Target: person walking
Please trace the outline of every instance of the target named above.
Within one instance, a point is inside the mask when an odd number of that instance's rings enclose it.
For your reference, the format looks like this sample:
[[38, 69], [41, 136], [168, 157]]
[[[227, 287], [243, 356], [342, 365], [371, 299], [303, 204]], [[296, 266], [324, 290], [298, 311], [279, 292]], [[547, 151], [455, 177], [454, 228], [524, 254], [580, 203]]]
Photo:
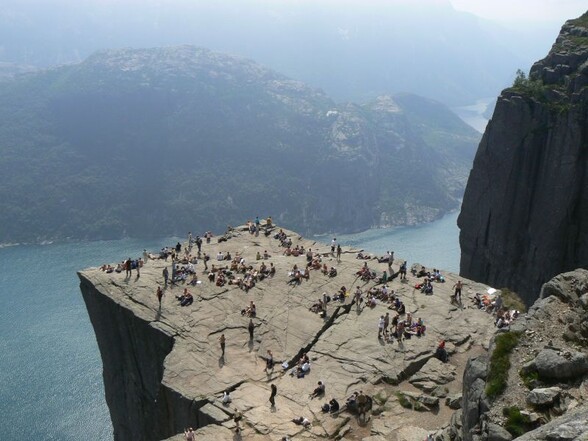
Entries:
[[277, 394], [277, 387], [275, 384], [271, 384], [271, 392], [269, 400], [270, 403], [272, 408], [276, 407], [275, 406], [275, 398]]
[[225, 351], [226, 339], [224, 333], [219, 337], [219, 340], [220, 346], [222, 353], [221, 357], [222, 355], [223, 359], [225, 355]]
[[161, 308], [161, 304], [163, 295], [163, 291], [160, 286], [158, 286], [156, 294], [159, 304], [159, 308]]
[[249, 333], [250, 341], [253, 340], [254, 336], [254, 329], [255, 327], [252, 319], [250, 319], [250, 321], [248, 325], [248, 331]]

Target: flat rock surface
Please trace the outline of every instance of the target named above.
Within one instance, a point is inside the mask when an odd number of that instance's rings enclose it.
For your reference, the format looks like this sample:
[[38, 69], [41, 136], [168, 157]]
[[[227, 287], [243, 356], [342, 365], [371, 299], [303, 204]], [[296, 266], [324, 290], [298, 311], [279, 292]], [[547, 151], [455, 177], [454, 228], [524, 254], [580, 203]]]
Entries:
[[[355, 274], [365, 262], [380, 276], [388, 264], [370, 260], [358, 260], [355, 253], [346, 246], [340, 262], [329, 254], [330, 246], [301, 238], [295, 233], [286, 230], [294, 245], [302, 245], [322, 254], [322, 262], [337, 269], [338, 275], [332, 279], [316, 270], [310, 271], [310, 279], [294, 286], [287, 284], [290, 269], [296, 264], [303, 269], [306, 264], [306, 256], [285, 256], [278, 240], [236, 229], [227, 242], [203, 244], [203, 251], [211, 255], [208, 267], [230, 265], [213, 259], [219, 251], [240, 254], [248, 265], [258, 268], [261, 262], [256, 260], [256, 253], [266, 251], [272, 256], [264, 263], [276, 266], [276, 276], [258, 282], [248, 293], [233, 285], [219, 287], [208, 281], [201, 260], [195, 266], [202, 284], [164, 287], [162, 269], [167, 266], [171, 273], [171, 262], [157, 259], [147, 261], [137, 279], [135, 271], [129, 279], [122, 273], [107, 274], [95, 267], [81, 272], [100, 292], [163, 332], [174, 336], [175, 344], [164, 365], [163, 384], [191, 400], [214, 402], [218, 409], [211, 408], [209, 414], [222, 415], [219, 399], [225, 389], [231, 389], [232, 403], [224, 411], [230, 414], [238, 408], [244, 415], [243, 439], [279, 439], [284, 436], [313, 439], [333, 436], [346, 424], [350, 414], [344, 411], [337, 417], [321, 413], [320, 405], [334, 397], [343, 405], [348, 396], [361, 389], [372, 395], [383, 392], [390, 396], [381, 415], [374, 415], [362, 427], [352, 418], [346, 440], [395, 435], [397, 439], [412, 439], [394, 423], [379, 421], [392, 412], [396, 421], [410, 421], [416, 427], [423, 414], [399, 407], [394, 394], [398, 390], [416, 391], [406, 380], [410, 377], [443, 384], [454, 379], [455, 363], [464, 364], [469, 350], [486, 348], [495, 329], [490, 315], [471, 306], [469, 298], [476, 292], [485, 292], [488, 287], [465, 280], [463, 307], [451, 306], [449, 299], [456, 275], [445, 273], [446, 283], [434, 283], [434, 295], [424, 295], [413, 286], [422, 280], [409, 274], [406, 283], [396, 279], [388, 283], [406, 305], [407, 312], [424, 320], [427, 330], [424, 336], [390, 342], [378, 338], [378, 320], [388, 311], [393, 318], [395, 312], [380, 302], [373, 308], [350, 305], [356, 285], [366, 292], [376, 281], [362, 282]], [[280, 366], [283, 361], [291, 362], [304, 347], [311, 359], [311, 370], [303, 379], [292, 375]], [[308, 309], [325, 292], [332, 297], [342, 285], [347, 287], [349, 294], [344, 303], [330, 301], [325, 319]], [[205, 439], [217, 428], [216, 439], [233, 439], [234, 435], [226, 426], [211, 425], [198, 429]], [[253, 300], [257, 306], [254, 339], [250, 342], [247, 328], [250, 319], [240, 313]], [[444, 366], [431, 358], [438, 343], [442, 339], [447, 341], [450, 363]], [[443, 411], [423, 423], [424, 430], [440, 427], [448, 421], [448, 414]], [[186, 286], [196, 299], [191, 306], [180, 307], [176, 298]], [[309, 395], [321, 379], [326, 385], [326, 397], [311, 399]], [[264, 357], [268, 349], [272, 351], [276, 365], [273, 371], [266, 374]], [[295, 425], [291, 419], [303, 415], [313, 423], [307, 430]], [[271, 382], [277, 386], [276, 408], [271, 409], [268, 402]], [[226, 337], [226, 356], [221, 356], [219, 338], [223, 332]], [[165, 289], [160, 310], [155, 293], [158, 285]], [[401, 260], [397, 257], [392, 269], [397, 271]]]

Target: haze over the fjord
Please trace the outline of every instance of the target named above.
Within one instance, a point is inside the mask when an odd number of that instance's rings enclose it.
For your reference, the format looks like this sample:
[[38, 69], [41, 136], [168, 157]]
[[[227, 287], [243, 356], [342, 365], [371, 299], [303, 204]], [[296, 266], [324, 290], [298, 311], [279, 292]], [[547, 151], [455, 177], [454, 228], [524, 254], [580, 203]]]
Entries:
[[189, 0], [84, 0], [80, 1], [60, 0], [5, 0], [0, 7], [0, 62], [45, 66], [81, 61], [95, 51], [106, 48], [163, 46], [189, 44], [251, 58], [289, 76], [324, 90], [337, 101], [350, 100], [364, 102], [382, 94], [410, 92], [437, 99], [449, 105], [465, 105], [484, 97], [492, 97], [511, 82], [517, 68], [526, 69], [548, 50], [564, 20], [582, 13], [584, 5], [579, 1], [535, 1], [499, 2], [450, 0], [370, 0], [366, 1], [336, 0], [221, 0], [215, 1]]

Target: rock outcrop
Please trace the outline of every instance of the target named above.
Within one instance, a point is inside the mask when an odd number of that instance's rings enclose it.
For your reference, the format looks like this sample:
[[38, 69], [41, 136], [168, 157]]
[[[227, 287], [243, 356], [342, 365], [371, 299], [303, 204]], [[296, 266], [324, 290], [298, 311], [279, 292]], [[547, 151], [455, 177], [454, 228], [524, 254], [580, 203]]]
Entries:
[[512, 87], [504, 90], [498, 98], [495, 110], [479, 146], [467, 186], [459, 219], [461, 254], [460, 274], [499, 287], [507, 287], [515, 291], [530, 305], [536, 298], [542, 284], [559, 273], [588, 265], [588, 12], [580, 18], [566, 22], [547, 57], [533, 65], [528, 79], [521, 73]]
[[[285, 256], [278, 240], [264, 235], [255, 236], [239, 228], [202, 248], [213, 257], [220, 251], [240, 254], [248, 265], [260, 266], [255, 254], [266, 251], [272, 257], [262, 262], [275, 264], [276, 275], [257, 282], [247, 293], [234, 285], [216, 286], [203, 274], [203, 264], [200, 260], [195, 267], [203, 283], [165, 287], [161, 270], [172, 263], [157, 259], [147, 260], [138, 278], [133, 271], [132, 277], [91, 268], [80, 272], [81, 289], [95, 330], [104, 365], [104, 378], [107, 401], [112, 417], [116, 440], [141, 440], [178, 439], [186, 426], [197, 429], [198, 439], [234, 439], [233, 412], [241, 411], [244, 439], [274, 440], [286, 436], [308, 439], [345, 437], [383, 439], [414, 439], [444, 426], [459, 403], [463, 370], [469, 356], [485, 353], [494, 330], [491, 316], [470, 305], [468, 297], [489, 287], [468, 281], [463, 309], [449, 304], [449, 294], [457, 276], [445, 273], [447, 283], [434, 283], [434, 295], [425, 295], [413, 286], [421, 280], [411, 275], [406, 283], [396, 278], [388, 283], [414, 317], [423, 319], [427, 329], [423, 336], [398, 341], [378, 339], [378, 321], [388, 311], [392, 319], [396, 313], [381, 301], [373, 308], [351, 304], [356, 285], [365, 291], [377, 283], [360, 281], [355, 274], [365, 263], [380, 276], [388, 264], [374, 260], [358, 260], [354, 251], [345, 248], [339, 263], [330, 253], [329, 246], [299, 238], [295, 233], [287, 232], [294, 245], [300, 245], [320, 255], [324, 264], [337, 268], [338, 276], [331, 278], [315, 270], [299, 285], [288, 285], [288, 271], [295, 265], [306, 267], [306, 256]], [[373, 398], [372, 417], [364, 422], [348, 411], [333, 415], [321, 413], [321, 405], [335, 397], [344, 406], [347, 397], [360, 389]], [[325, 319], [308, 310], [325, 291], [332, 298], [343, 284], [350, 295], [342, 302], [330, 300]], [[302, 378], [290, 373], [303, 352], [309, 354], [311, 370]], [[253, 340], [249, 340], [247, 327], [250, 319], [240, 313], [253, 300], [257, 307]], [[451, 357], [447, 365], [433, 358], [435, 348], [442, 338]], [[187, 286], [196, 299], [192, 305], [182, 308], [174, 296], [180, 295]], [[309, 396], [320, 380], [326, 384], [326, 395], [312, 400]], [[272, 371], [264, 373], [266, 351], [271, 349], [276, 365]], [[312, 423], [308, 430], [294, 424], [292, 418], [306, 416]], [[278, 389], [275, 409], [270, 408], [268, 400], [272, 382]], [[231, 393], [232, 403], [224, 407], [219, 398], [226, 389]], [[226, 335], [226, 356], [222, 358], [219, 343], [220, 334]], [[161, 309], [155, 294], [157, 286], [165, 288]], [[223, 266], [231, 262], [209, 261], [207, 266]], [[398, 270], [399, 259], [391, 269]]]
[[543, 293], [552, 292], [552, 296], [537, 300], [529, 312], [520, 316], [510, 327], [510, 331], [518, 336], [518, 342], [509, 357], [510, 367], [504, 372], [507, 377], [505, 391], [490, 398], [486, 395], [488, 380], [497, 376], [491, 366], [497, 344], [495, 339], [491, 345], [490, 364], [487, 357], [478, 357], [470, 360], [464, 374], [462, 409], [455, 414], [450, 425], [438, 434], [437, 441], [459, 440], [475, 441], [509, 441], [513, 439], [529, 441], [586, 441], [588, 432], [588, 373], [586, 366], [588, 347], [579, 329], [572, 334], [569, 327], [578, 318], [580, 322], [588, 321], [588, 309], [580, 301], [574, 286], [579, 286], [588, 273], [585, 269], [559, 275], [545, 285], [562, 287], [561, 280], [567, 280], [568, 291], [543, 289]]

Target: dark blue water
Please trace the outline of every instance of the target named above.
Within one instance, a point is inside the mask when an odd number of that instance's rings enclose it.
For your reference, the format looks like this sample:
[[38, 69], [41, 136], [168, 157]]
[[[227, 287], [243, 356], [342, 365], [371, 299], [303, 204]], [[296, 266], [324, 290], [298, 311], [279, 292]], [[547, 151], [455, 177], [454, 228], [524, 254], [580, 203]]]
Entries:
[[[388, 229], [373, 229], [361, 233], [348, 235], [337, 235], [337, 241], [343, 246], [352, 246], [356, 248], [363, 249], [373, 254], [383, 255], [388, 251], [394, 251], [395, 260], [401, 258], [408, 261], [409, 267], [413, 263], [417, 262], [428, 268], [439, 268], [451, 272], [458, 273], [460, 253], [459, 244], [459, 231], [457, 227], [458, 211], [446, 216], [438, 221], [413, 227], [400, 227]], [[323, 240], [330, 243], [330, 237]]]
[[93, 440], [113, 440], [112, 429], [103, 391], [101, 360], [95, 338], [79, 288], [76, 270], [109, 262], [117, 262], [129, 256], [139, 258], [144, 248], [159, 250], [162, 246], [175, 244], [174, 239], [147, 242], [135, 240], [126, 240], [38, 246], [17, 246], [0, 249], [0, 439], [6, 441], [30, 439], [67, 441], [89, 438]]
[[[70, 441], [88, 438], [95, 440], [113, 440], [112, 428], [104, 397], [101, 360], [95, 338], [80, 291], [76, 271], [86, 267], [121, 261], [127, 257], [139, 257], [144, 249], [157, 250], [177, 242], [177, 237], [153, 241], [128, 240], [0, 248], [0, 439], [7, 441], [31, 439]], [[417, 261], [428, 267], [437, 266], [446, 270], [457, 271], [459, 256], [456, 221], [457, 213], [433, 223], [416, 227], [370, 230], [360, 234], [337, 236], [341, 245], [350, 245], [381, 254], [394, 249], [396, 258], [404, 258], [411, 262]]]

